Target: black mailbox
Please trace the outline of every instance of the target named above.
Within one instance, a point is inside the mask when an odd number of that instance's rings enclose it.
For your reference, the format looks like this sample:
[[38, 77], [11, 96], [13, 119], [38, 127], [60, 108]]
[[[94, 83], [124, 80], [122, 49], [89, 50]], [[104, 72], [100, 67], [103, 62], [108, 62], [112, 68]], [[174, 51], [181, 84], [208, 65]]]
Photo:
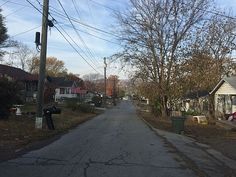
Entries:
[[61, 113], [61, 109], [59, 108], [55, 108], [57, 107], [53, 106], [48, 108], [43, 109], [45, 115], [46, 114], [60, 114]]
[[52, 114], [59, 114], [61, 113], [61, 109], [59, 108], [55, 108], [57, 107], [54, 106], [50, 107], [43, 109], [44, 115], [45, 116], [48, 128], [48, 129], [53, 130], [55, 129], [54, 124], [52, 118]]

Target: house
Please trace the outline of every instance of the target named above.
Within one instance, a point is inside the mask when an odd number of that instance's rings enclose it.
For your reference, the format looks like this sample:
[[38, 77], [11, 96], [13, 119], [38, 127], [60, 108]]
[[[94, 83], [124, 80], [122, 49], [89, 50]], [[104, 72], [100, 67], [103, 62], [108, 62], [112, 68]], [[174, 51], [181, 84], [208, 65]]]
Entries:
[[214, 95], [214, 103], [215, 117], [223, 117], [227, 118], [227, 115], [231, 114], [235, 112], [236, 112], [236, 77], [234, 76], [232, 77], [228, 77], [221, 79], [217, 85], [215, 87], [210, 93], [212, 95]]
[[208, 111], [208, 100], [209, 92], [205, 90], [200, 90], [202, 91], [191, 92], [187, 93], [182, 100], [182, 106], [184, 107], [185, 111], [192, 111], [200, 113], [207, 113]]
[[12, 80], [20, 82], [23, 84], [23, 89], [21, 90], [21, 94], [22, 100], [27, 102], [31, 101], [36, 100], [37, 87], [38, 83], [38, 77], [35, 75], [33, 75], [19, 68], [14, 67], [0, 64], [0, 78], [3, 77], [9, 79], [7, 80]]
[[71, 80], [68, 79], [64, 77], [53, 77], [55, 78], [51, 78], [51, 83], [54, 85], [55, 89], [55, 97], [54, 95], [55, 102], [59, 102], [66, 98], [77, 98], [81, 99], [86, 93], [86, 90], [81, 89], [81, 85], [79, 81]]

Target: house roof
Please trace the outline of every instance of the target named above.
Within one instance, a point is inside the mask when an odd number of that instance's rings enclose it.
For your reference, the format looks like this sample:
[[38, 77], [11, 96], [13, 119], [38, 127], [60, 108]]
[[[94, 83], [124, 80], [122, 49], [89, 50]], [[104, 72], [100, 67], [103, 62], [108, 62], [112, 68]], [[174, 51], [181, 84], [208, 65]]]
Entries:
[[226, 82], [232, 86], [232, 87], [236, 89], [236, 76], [231, 76], [233, 77], [226, 77], [220, 80], [218, 83], [210, 93], [211, 94], [216, 92], [221, 86], [224, 82]]
[[5, 77], [3, 76], [7, 76], [13, 78], [15, 80], [25, 81], [38, 80], [38, 77], [35, 75], [33, 75], [19, 68], [14, 67], [0, 64], [0, 76]]
[[209, 92], [205, 90], [200, 90], [202, 91], [191, 92], [187, 93], [184, 97], [186, 99], [193, 99], [203, 97], [205, 97], [209, 95]]
[[75, 81], [68, 80], [64, 77], [51, 77], [51, 82], [57, 86], [60, 87], [72, 87], [72, 86], [74, 82]]

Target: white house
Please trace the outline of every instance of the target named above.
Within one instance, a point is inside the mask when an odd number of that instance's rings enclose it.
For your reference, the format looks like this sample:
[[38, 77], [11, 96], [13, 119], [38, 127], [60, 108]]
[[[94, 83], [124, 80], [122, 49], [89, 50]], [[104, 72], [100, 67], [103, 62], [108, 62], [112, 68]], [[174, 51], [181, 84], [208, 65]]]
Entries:
[[52, 78], [52, 83], [54, 84], [55, 88], [55, 97], [54, 95], [55, 102], [57, 102], [63, 100], [65, 98], [75, 98], [80, 96], [86, 91], [82, 90], [79, 86], [79, 83], [76, 81], [69, 80], [63, 77], [58, 77], [56, 78]]
[[236, 78], [235, 76], [233, 77], [229, 77], [221, 79], [220, 81], [210, 93], [211, 95], [215, 95], [214, 96], [215, 116], [217, 117], [221, 116], [225, 117], [225, 116], [233, 113], [236, 112]]

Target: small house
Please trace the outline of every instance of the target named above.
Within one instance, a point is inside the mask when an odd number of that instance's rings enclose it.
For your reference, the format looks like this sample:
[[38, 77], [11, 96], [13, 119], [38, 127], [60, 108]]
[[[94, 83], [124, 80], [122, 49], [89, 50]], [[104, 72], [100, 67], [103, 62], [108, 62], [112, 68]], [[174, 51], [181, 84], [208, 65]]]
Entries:
[[22, 101], [29, 102], [36, 100], [37, 91], [38, 81], [38, 77], [37, 75], [33, 75], [19, 68], [14, 67], [1, 64], [0, 65], [0, 78], [3, 77], [9, 79], [7, 80], [12, 80], [17, 81], [22, 83], [24, 87], [23, 88], [21, 91], [21, 95]]
[[236, 78], [235, 76], [233, 77], [228, 77], [221, 79], [217, 85], [215, 87], [210, 93], [212, 95], [214, 95], [214, 104], [215, 116], [219, 118], [220, 117], [224, 117], [225, 119], [228, 115], [233, 113], [236, 112]]
[[182, 106], [183, 106], [185, 111], [194, 111], [200, 113], [205, 113], [205, 115], [208, 111], [208, 100], [209, 92], [205, 90], [201, 90], [201, 91], [192, 92], [188, 92], [184, 97], [182, 100]]
[[81, 98], [85, 93], [86, 95], [86, 91], [81, 89], [79, 82], [77, 81], [67, 79], [64, 77], [55, 77], [50, 79], [53, 81], [51, 81], [55, 88], [55, 98], [54, 96], [55, 102], [59, 102], [66, 98]]

